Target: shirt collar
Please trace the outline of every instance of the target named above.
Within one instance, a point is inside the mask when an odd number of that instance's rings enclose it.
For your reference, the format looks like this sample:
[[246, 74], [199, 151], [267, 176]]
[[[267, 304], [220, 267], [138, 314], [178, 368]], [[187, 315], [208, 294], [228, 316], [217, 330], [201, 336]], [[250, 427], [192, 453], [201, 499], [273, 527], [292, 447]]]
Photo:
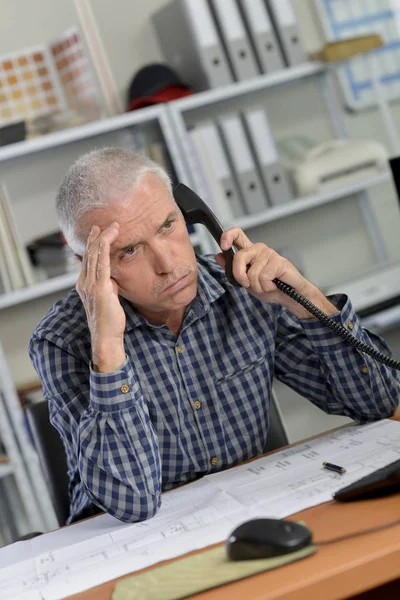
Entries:
[[[206, 267], [198, 262], [198, 275], [197, 294], [190, 306], [196, 316], [199, 317], [208, 312], [211, 303], [217, 300], [226, 290], [207, 269]], [[125, 312], [127, 321], [126, 326], [126, 332], [138, 327], [145, 326], [155, 328], [159, 327], [148, 322], [148, 320], [135, 310], [128, 300], [120, 296], [120, 300]]]

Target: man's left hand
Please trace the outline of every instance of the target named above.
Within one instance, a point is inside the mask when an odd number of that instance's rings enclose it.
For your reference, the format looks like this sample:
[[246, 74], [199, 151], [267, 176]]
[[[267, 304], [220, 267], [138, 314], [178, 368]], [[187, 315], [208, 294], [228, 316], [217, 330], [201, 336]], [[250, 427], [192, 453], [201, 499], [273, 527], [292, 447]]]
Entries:
[[[277, 288], [273, 280], [277, 278], [291, 286], [327, 314], [332, 314], [338, 310], [322, 293], [319, 289], [304, 278], [294, 265], [263, 243], [252, 243], [242, 230], [235, 226], [223, 232], [220, 243], [222, 250], [228, 250], [233, 244], [238, 250], [233, 259], [233, 274], [236, 280], [251, 293], [260, 300], [267, 303], [277, 303], [285, 307], [299, 319], [312, 318], [312, 316], [308, 311]], [[220, 267], [225, 268], [225, 254], [221, 253], [215, 257]]]

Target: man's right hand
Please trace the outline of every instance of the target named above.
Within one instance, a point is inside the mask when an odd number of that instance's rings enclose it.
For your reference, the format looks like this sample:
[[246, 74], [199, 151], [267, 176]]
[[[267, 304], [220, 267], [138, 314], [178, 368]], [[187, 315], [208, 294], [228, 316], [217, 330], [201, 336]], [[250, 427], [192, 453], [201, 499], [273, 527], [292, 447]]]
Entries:
[[86, 249], [82, 261], [82, 269], [76, 287], [85, 309], [89, 328], [91, 334], [92, 356], [92, 362], [95, 370], [101, 372], [111, 372], [119, 368], [125, 360], [124, 339], [124, 333], [126, 325], [126, 317], [118, 297], [118, 284], [111, 278], [110, 257], [110, 246], [117, 239], [119, 231], [119, 224], [115, 222], [102, 231], [99, 226], [93, 226], [88, 238]]

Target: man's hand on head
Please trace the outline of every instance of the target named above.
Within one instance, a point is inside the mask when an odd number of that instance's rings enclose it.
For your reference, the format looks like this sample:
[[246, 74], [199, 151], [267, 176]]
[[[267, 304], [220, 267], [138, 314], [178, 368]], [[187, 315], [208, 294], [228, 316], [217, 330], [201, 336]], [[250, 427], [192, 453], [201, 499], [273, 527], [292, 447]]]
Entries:
[[[327, 314], [332, 314], [338, 310], [322, 293], [319, 289], [304, 278], [294, 265], [263, 243], [253, 243], [239, 227], [233, 227], [223, 232], [221, 239], [221, 250], [228, 250], [233, 244], [238, 250], [233, 259], [233, 274], [236, 280], [251, 293], [263, 302], [280, 304], [284, 306], [298, 318], [312, 318], [311, 314], [304, 308], [278, 289], [273, 281], [276, 278], [291, 286]], [[225, 256], [221, 253], [215, 257], [221, 267], [225, 268]]]
[[126, 323], [125, 313], [118, 298], [118, 286], [115, 280], [111, 278], [110, 255], [111, 244], [117, 239], [119, 231], [119, 223], [112, 223], [103, 231], [97, 226], [93, 226], [88, 237], [86, 249], [82, 261], [81, 272], [76, 287], [85, 309], [91, 337], [92, 351], [92, 360], [95, 370], [102, 372], [111, 372], [117, 369], [125, 360], [124, 341], [124, 334]]

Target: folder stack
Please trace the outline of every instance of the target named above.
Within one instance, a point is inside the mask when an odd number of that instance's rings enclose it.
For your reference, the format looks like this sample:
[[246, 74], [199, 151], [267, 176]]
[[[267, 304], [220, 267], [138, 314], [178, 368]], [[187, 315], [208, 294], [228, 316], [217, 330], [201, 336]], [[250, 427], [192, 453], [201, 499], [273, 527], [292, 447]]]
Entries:
[[234, 77], [236, 81], [244, 80], [255, 77], [260, 73], [252, 47], [248, 36], [237, 4], [235, 0], [210, 0], [210, 6], [219, 31], [223, 46], [224, 46]]
[[296, 65], [306, 60], [306, 54], [301, 39], [292, 5], [290, 0], [172, 0], [152, 14], [152, 20], [166, 62], [177, 71], [184, 81], [198, 91], [224, 86], [230, 83], [256, 77], [262, 73], [269, 73], [290, 66]]
[[266, 6], [264, 0], [238, 0], [238, 5], [242, 15], [243, 21], [252, 44], [259, 68], [262, 73], [269, 73], [283, 69], [286, 65], [276, 36], [275, 31]]
[[291, 0], [267, 0], [267, 4], [272, 22], [273, 22], [285, 60], [287, 66], [295, 66], [306, 61], [307, 57], [303, 43], [300, 34]]
[[173, 0], [163, 6], [151, 17], [164, 55], [167, 63], [177, 71], [183, 79], [197, 91], [223, 86], [233, 82], [233, 76], [212, 15], [207, 0]]
[[30, 262], [26, 248], [19, 236], [9, 194], [5, 184], [0, 184], [0, 293], [6, 293], [31, 285], [35, 282], [32, 266]]
[[243, 119], [253, 153], [263, 181], [270, 205], [279, 205], [293, 199], [293, 195], [287, 172], [280, 161], [274, 140], [269, 125], [265, 109], [262, 107], [253, 107], [242, 112]]
[[188, 157], [196, 190], [217, 215], [223, 224], [229, 225], [245, 215], [258, 214], [272, 207], [293, 200], [293, 191], [289, 176], [280, 160], [268, 120], [265, 108], [261, 106], [252, 106], [239, 112], [231, 110], [215, 117], [199, 121], [188, 133]]
[[247, 213], [226, 155], [219, 133], [215, 124], [211, 119], [197, 124], [195, 128], [188, 132], [191, 144], [192, 155], [193, 173], [198, 192], [214, 211], [223, 224], [228, 225], [234, 223], [235, 219], [241, 217]]
[[248, 214], [257, 214], [264, 211], [268, 208], [268, 204], [261, 180], [249, 143], [247, 139], [242, 121], [239, 114], [235, 112], [229, 112], [218, 117], [217, 122], [222, 138], [225, 150], [244, 202]]

